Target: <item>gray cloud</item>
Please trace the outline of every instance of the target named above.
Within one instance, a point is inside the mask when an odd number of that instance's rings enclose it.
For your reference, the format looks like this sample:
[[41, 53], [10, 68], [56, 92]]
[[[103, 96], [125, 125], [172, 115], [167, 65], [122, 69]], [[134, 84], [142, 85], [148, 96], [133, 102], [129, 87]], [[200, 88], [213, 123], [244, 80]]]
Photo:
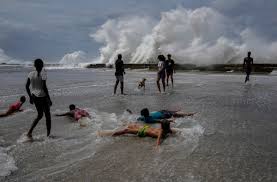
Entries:
[[62, 58], [65, 54], [80, 50], [85, 51], [90, 56], [96, 56], [101, 45], [89, 37], [90, 34], [95, 32], [109, 19], [115, 19], [120, 17], [137, 16], [148, 16], [159, 21], [161, 12], [168, 11], [177, 7], [182, 6], [188, 9], [193, 9], [205, 6], [209, 6], [217, 10], [222, 14], [234, 20], [236, 26], [236, 30], [242, 30], [249, 27], [257, 32], [257, 34], [264, 38], [272, 41], [277, 39], [276, 14], [277, 0], [271, 0], [264, 1], [256, 0], [160, 0], [79, 0], [81, 1], [71, 0], [50, 1], [42, 0], [4, 0], [0, 2], [0, 48], [4, 50], [7, 55], [14, 58], [28, 60], [39, 57], [52, 61], [57, 61]]

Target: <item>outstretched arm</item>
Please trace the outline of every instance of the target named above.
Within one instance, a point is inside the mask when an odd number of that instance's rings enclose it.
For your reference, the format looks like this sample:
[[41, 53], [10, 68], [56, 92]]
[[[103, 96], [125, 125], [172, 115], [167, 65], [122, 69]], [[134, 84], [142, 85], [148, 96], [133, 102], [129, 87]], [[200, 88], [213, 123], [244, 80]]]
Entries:
[[72, 116], [72, 113], [68, 112], [61, 114], [57, 114], [54, 116]]
[[244, 58], [243, 65], [243, 69], [245, 69], [245, 66], [246, 62]]
[[174, 114], [173, 117], [177, 118], [189, 116], [194, 116], [192, 115], [196, 114], [196, 112], [192, 113], [190, 113], [178, 112]]
[[158, 147], [161, 143], [161, 141], [162, 131], [160, 131], [157, 139], [156, 146]]
[[46, 80], [43, 80], [43, 89], [45, 93], [47, 98], [48, 98], [49, 102], [49, 105], [52, 106], [52, 102], [49, 95], [48, 89], [46, 84]]
[[175, 64], [174, 60], [173, 63], [173, 65], [172, 65], [174, 73], [176, 73]]
[[28, 78], [25, 86], [26, 90], [30, 100], [30, 104], [33, 104], [33, 100], [30, 90], [30, 78]]

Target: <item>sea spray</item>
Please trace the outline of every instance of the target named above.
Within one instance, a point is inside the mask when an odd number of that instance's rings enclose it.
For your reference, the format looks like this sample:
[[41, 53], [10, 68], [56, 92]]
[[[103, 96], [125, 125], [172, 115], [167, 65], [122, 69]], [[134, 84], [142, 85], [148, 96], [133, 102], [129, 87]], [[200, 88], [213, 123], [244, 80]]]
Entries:
[[247, 51], [251, 50], [256, 61], [261, 63], [268, 62], [266, 63], [274, 62], [277, 57], [276, 52], [277, 42], [272, 41], [268, 41], [250, 27], [241, 27], [237, 25], [235, 21], [212, 8], [208, 7], [199, 8], [192, 10], [180, 7], [176, 9], [161, 13], [161, 18], [158, 20], [148, 17], [125, 17], [109, 20], [101, 26], [99, 30], [91, 35], [96, 41], [105, 44], [100, 50], [100, 56], [98, 60], [103, 63], [113, 64], [118, 53], [124, 54], [125, 62], [130, 63], [148, 63], [154, 61], [158, 54], [172, 54], [177, 63], [183, 64], [188, 63], [203, 65], [221, 63], [219, 64], [230, 63], [241, 63], [241, 62]]

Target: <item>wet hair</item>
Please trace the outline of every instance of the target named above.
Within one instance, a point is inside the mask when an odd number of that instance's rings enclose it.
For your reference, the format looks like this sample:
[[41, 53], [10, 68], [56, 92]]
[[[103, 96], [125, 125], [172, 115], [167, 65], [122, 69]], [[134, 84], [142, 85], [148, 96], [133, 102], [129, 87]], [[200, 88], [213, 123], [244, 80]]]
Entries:
[[70, 110], [73, 110], [77, 107], [73, 104], [70, 104], [69, 107]]
[[172, 133], [172, 131], [170, 127], [170, 121], [164, 120], [163, 120], [159, 123], [161, 123], [162, 133], [162, 137], [165, 138], [166, 137], [168, 133]]
[[249, 57], [251, 55], [251, 51], [249, 51], [248, 54]]
[[44, 65], [43, 61], [40, 59], [36, 59], [34, 62], [34, 66], [36, 69], [38, 73], [38, 76], [40, 76], [40, 73]]
[[118, 54], [118, 59], [122, 59], [122, 55], [120, 54]]
[[145, 117], [149, 117], [149, 112], [148, 108], [145, 108], [141, 110], [141, 115]]
[[21, 96], [20, 99], [20, 100], [23, 104], [26, 100], [26, 97], [25, 96]]
[[165, 61], [167, 59], [163, 56], [165, 55], [159, 55], [157, 59], [161, 61]]

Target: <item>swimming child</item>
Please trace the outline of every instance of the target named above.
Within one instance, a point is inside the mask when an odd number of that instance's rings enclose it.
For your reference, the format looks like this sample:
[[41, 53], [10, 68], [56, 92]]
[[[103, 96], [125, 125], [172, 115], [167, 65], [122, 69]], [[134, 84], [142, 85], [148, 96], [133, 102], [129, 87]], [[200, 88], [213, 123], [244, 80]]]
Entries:
[[21, 108], [24, 103], [25, 103], [26, 99], [26, 97], [25, 96], [21, 96], [19, 101], [17, 101], [9, 106], [9, 109], [4, 113], [0, 114], [0, 117], [5, 117], [10, 115], [16, 112], [20, 112], [23, 111]]
[[[67, 116], [71, 117], [75, 119], [75, 121], [79, 122], [82, 118], [90, 118], [90, 117], [89, 113], [85, 110], [84, 109], [76, 108], [77, 107], [73, 104], [72, 104], [70, 105], [69, 106], [69, 110], [71, 111], [61, 114], [56, 114], [56, 116]], [[84, 124], [80, 123], [81, 126], [84, 126]]]
[[127, 134], [131, 134], [136, 135], [139, 137], [148, 137], [157, 138], [157, 140], [156, 145], [159, 146], [163, 140], [167, 138], [170, 134], [173, 134], [177, 132], [177, 130], [170, 127], [170, 123], [171, 121], [166, 120], [162, 120], [161, 122], [160, 120], [161, 127], [159, 128], [154, 128], [147, 125], [135, 124], [130, 124], [125, 128], [124, 129], [113, 132], [112, 133], [103, 131], [97, 133], [101, 136], [104, 136], [108, 134], [112, 134], [112, 136], [118, 136]]
[[164, 119], [168, 119], [173, 118], [171, 117], [178, 118], [188, 116], [192, 116], [196, 113], [186, 113], [178, 111], [163, 110], [159, 111], [154, 111], [150, 113], [148, 109], [146, 108], [145, 108], [141, 110], [141, 116], [136, 120], [141, 121], [142, 121], [146, 123], [156, 123], [160, 122], [160, 120]]

